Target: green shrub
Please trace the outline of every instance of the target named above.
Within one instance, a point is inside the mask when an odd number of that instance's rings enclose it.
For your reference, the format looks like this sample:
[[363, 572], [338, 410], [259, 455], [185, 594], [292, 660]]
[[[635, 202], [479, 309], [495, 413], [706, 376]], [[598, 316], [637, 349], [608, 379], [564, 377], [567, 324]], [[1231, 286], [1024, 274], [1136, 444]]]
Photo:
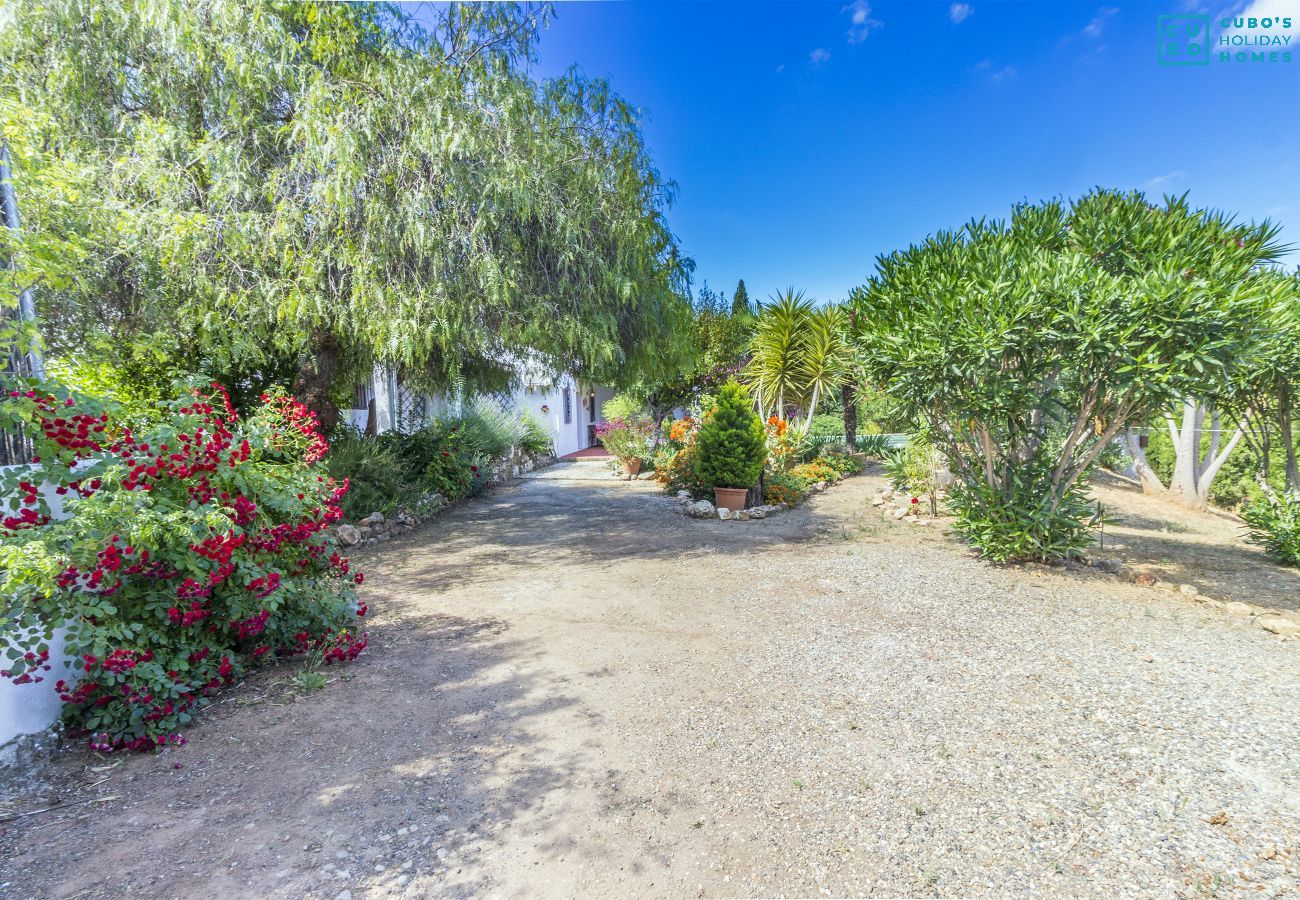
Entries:
[[851, 455], [846, 453], [830, 452], [818, 457], [815, 461], [823, 464], [834, 470], [840, 479], [860, 473], [863, 467], [861, 462]]
[[646, 403], [625, 392], [620, 392], [601, 405], [602, 417], [607, 420], [626, 420], [644, 417], [647, 411]]
[[526, 433], [519, 416], [491, 398], [478, 398], [472, 402], [459, 419], [453, 422], [458, 449], [469, 456], [482, 461], [501, 457], [520, 444]]
[[595, 431], [603, 446], [620, 461], [643, 460], [649, 456], [651, 440], [654, 430], [653, 422], [642, 416], [634, 416], [627, 419], [610, 419], [597, 425]]
[[764, 481], [764, 503], [769, 504], [786, 503], [792, 507], [797, 505], [806, 499], [809, 482], [788, 472], [773, 472], [765, 474]]
[[1080, 555], [1092, 542], [1091, 531], [1101, 520], [1098, 510], [1081, 487], [1073, 486], [1058, 504], [1052, 504], [1051, 471], [1024, 466], [1011, 470], [1012, 483], [995, 491], [978, 481], [959, 481], [949, 492], [948, 503], [956, 515], [955, 530], [984, 556], [995, 562], [1062, 559]]
[[873, 434], [860, 434], [857, 438], [857, 451], [875, 459], [884, 459], [891, 451], [885, 434], [875, 433]]
[[521, 411], [520, 416], [520, 433], [517, 446], [526, 453], [539, 456], [553, 453], [553, 446], [551, 434], [540, 419], [530, 411]]
[[938, 477], [943, 468], [943, 460], [923, 432], [912, 436], [906, 445], [888, 452], [885, 458], [886, 472], [894, 489], [907, 491], [915, 495], [938, 492]]
[[711, 413], [699, 430], [695, 466], [700, 479], [709, 487], [751, 488], [760, 478], [766, 457], [766, 433], [747, 392], [736, 381], [728, 381], [720, 390]]
[[1242, 514], [1249, 532], [1247, 541], [1262, 547], [1269, 556], [1285, 565], [1300, 566], [1300, 497], [1290, 494], [1274, 497], [1265, 497], [1249, 505]]
[[340, 482], [346, 477], [350, 487], [341, 504], [347, 520], [356, 520], [376, 511], [389, 515], [419, 488], [407, 460], [403, 457], [399, 442], [378, 437], [368, 437], [350, 428], [342, 428], [335, 434], [325, 461], [330, 475]]
[[807, 432], [813, 438], [838, 438], [843, 439], [845, 432], [843, 420], [841, 416], [821, 413], [814, 416]]
[[490, 466], [514, 447], [530, 453], [550, 452], [552, 440], [542, 424], [530, 414], [509, 410], [493, 399], [483, 397], [473, 402], [462, 417], [438, 420], [409, 434], [390, 432], [368, 437], [350, 428], [339, 429], [326, 460], [331, 476], [350, 479], [352, 487], [342, 504], [346, 518], [354, 521], [376, 511], [389, 515], [400, 506], [416, 509], [424, 498], [437, 492], [452, 501], [478, 493], [489, 482]]

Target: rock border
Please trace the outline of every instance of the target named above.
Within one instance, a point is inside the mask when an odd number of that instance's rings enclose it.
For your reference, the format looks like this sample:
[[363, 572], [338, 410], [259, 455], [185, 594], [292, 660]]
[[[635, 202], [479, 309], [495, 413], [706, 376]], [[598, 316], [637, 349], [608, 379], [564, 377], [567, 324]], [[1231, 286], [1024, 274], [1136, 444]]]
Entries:
[[1248, 618], [1264, 630], [1284, 638], [1300, 639], [1300, 623], [1293, 618], [1294, 613], [1287, 613], [1277, 609], [1261, 607], [1240, 601], [1216, 599], [1203, 594], [1195, 585], [1161, 581], [1157, 576], [1118, 559], [1107, 557], [1088, 557], [1078, 561], [1082, 564], [1137, 586], [1157, 589], [1167, 593], [1176, 593], [1182, 597], [1223, 611], [1235, 617]]
[[[350, 549], [388, 541], [394, 537], [409, 533], [421, 524], [475, 495], [471, 495], [453, 502], [440, 492], [433, 492], [416, 501], [414, 507], [400, 506], [390, 519], [377, 511], [354, 523], [344, 523], [334, 527], [333, 533], [339, 546]], [[536, 455], [513, 451], [495, 461], [483, 488], [494, 487], [541, 468], [546, 468], [557, 460], [552, 454]]]
[[[930, 516], [921, 510], [929, 510], [929, 494], [912, 495], [904, 491], [900, 491], [890, 488], [884, 488], [871, 498], [870, 503], [872, 507], [881, 510], [884, 518], [921, 526], [930, 526], [943, 524], [940, 518]], [[935, 499], [941, 503], [945, 496], [941, 490]]]
[[726, 521], [738, 521], [761, 520], [775, 513], [788, 510], [790, 505], [783, 503], [762, 505], [734, 511], [723, 507], [716, 507], [708, 499], [695, 500], [689, 491], [681, 490], [676, 493], [675, 502], [677, 511], [684, 516], [697, 519], [714, 519]]

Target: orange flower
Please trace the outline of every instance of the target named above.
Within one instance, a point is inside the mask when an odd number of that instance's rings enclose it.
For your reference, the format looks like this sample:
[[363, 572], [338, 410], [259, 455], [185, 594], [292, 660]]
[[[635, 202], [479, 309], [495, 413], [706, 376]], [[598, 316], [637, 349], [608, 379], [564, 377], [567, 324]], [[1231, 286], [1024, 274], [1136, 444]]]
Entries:
[[691, 417], [687, 416], [672, 423], [669, 432], [669, 437], [671, 441], [679, 442], [685, 439], [691, 431], [695, 423]]

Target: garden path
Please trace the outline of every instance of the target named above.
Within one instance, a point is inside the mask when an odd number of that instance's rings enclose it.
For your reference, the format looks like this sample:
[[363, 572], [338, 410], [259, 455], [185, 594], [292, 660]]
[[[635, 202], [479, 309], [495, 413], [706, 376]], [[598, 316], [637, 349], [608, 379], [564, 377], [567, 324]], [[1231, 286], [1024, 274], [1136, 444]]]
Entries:
[[883, 522], [865, 504], [878, 475], [853, 479], [787, 514], [748, 523], [687, 520], [649, 482], [621, 482], [589, 463], [556, 466], [462, 506], [366, 558], [366, 597], [372, 610], [370, 650], [318, 692], [297, 696], [284, 669], [252, 678], [206, 715], [183, 750], [106, 762], [76, 750], [59, 761], [46, 790], [23, 800], [23, 809], [64, 802], [52, 812], [0, 824], [0, 896], [293, 897], [815, 895], [878, 894], [1144, 896], [1295, 892], [1300, 871], [1300, 653], [1297, 646], [1197, 603], [1097, 576], [984, 566], [942, 534]]

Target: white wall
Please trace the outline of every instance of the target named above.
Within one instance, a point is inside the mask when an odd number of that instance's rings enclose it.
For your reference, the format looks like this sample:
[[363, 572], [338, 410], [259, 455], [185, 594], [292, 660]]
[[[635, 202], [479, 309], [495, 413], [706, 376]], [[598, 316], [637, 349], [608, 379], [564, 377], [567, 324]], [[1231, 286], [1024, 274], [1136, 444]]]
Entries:
[[[564, 375], [553, 378], [542, 378], [536, 371], [527, 370], [524, 375], [534, 380], [534, 385], [517, 388], [512, 395], [513, 407], [519, 410], [530, 412], [544, 424], [551, 436], [556, 455], [560, 456], [590, 447], [589, 424], [603, 421], [601, 410], [602, 404], [614, 396], [615, 390], [605, 387], [583, 388], [570, 376]], [[393, 379], [391, 371], [377, 366], [372, 377], [378, 430], [382, 432], [393, 427]], [[429, 415], [436, 418], [457, 415], [460, 410], [455, 400], [439, 395], [429, 397]], [[350, 409], [344, 412], [345, 420], [359, 429], [364, 429], [368, 412], [363, 409]], [[571, 417], [569, 422], [564, 422], [564, 391], [567, 387], [570, 393]], [[591, 414], [589, 393], [595, 391], [595, 418]]]
[[[561, 376], [554, 385], [539, 385], [517, 389], [514, 395], [515, 408], [522, 412], [530, 412], [544, 424], [551, 435], [556, 456], [562, 456], [588, 447], [584, 396], [570, 376]], [[566, 388], [570, 391], [571, 419], [567, 424], [564, 420], [564, 398], [563, 393]]]
[[[0, 677], [0, 747], [19, 736], [43, 731], [58, 719], [62, 705], [53, 686], [60, 679], [68, 679], [72, 671], [71, 663], [63, 654], [63, 633], [56, 633], [50, 647], [51, 670], [38, 673], [44, 677], [42, 682], [16, 685], [9, 679]], [[63, 517], [62, 499], [46, 486], [41, 491], [55, 518]], [[8, 640], [0, 640], [0, 646], [7, 646]]]

